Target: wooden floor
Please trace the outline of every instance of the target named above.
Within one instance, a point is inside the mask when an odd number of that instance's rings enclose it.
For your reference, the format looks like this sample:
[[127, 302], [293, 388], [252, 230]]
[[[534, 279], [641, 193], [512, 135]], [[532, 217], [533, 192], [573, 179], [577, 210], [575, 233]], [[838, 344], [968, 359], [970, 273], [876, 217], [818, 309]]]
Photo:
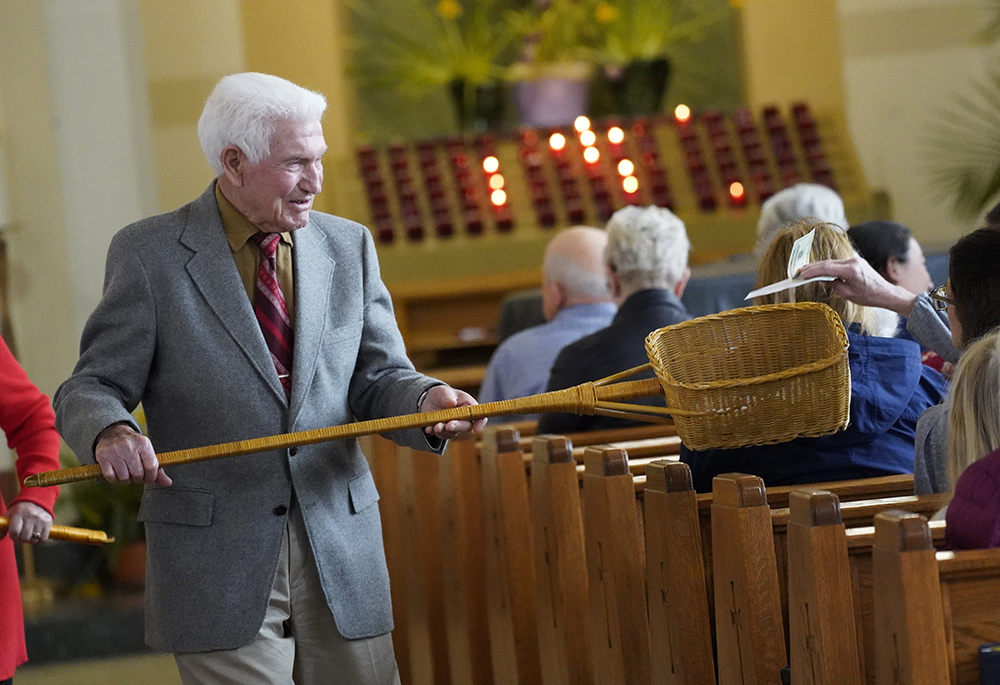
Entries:
[[29, 663], [17, 670], [14, 681], [18, 685], [130, 685], [136, 683], [147, 685], [180, 685], [181, 681], [171, 654], [153, 654], [109, 659], [89, 660], [37, 666], [33, 666]]

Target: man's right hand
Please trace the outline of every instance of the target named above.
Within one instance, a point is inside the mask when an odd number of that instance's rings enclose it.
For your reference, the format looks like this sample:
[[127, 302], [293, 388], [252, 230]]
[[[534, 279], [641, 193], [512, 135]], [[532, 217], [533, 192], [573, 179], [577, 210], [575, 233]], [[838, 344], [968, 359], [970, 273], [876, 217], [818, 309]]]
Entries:
[[95, 457], [105, 479], [113, 483], [155, 483], [165, 486], [171, 485], [172, 481], [159, 465], [150, 440], [126, 424], [115, 424], [104, 429], [98, 436], [95, 447]]

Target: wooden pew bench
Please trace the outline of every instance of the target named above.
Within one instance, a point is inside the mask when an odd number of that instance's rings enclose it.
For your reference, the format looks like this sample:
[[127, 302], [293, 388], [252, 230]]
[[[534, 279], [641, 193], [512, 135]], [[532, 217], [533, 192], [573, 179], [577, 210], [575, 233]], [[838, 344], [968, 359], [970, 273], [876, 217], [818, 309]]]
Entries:
[[979, 683], [978, 648], [985, 643], [1000, 642], [1000, 550], [935, 551], [932, 528], [923, 517], [907, 512], [887, 512], [876, 517], [873, 550], [875, 594], [874, 599], [877, 683], [924, 685], [950, 683], [961, 685]]

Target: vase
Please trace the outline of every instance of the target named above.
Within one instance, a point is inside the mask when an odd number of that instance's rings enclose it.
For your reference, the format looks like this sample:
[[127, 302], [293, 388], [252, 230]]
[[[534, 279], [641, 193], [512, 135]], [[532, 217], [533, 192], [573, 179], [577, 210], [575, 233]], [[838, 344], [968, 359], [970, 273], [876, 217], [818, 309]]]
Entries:
[[455, 111], [457, 124], [463, 133], [481, 134], [502, 129], [505, 107], [505, 94], [502, 82], [490, 82], [479, 84], [472, 84], [464, 79], [458, 78], [449, 82], [448, 91]]
[[606, 67], [598, 71], [594, 88], [595, 92], [591, 114], [596, 117], [619, 115], [627, 117], [645, 116], [660, 113], [668, 86], [672, 66], [667, 58], [650, 59], [634, 60], [621, 67]]
[[513, 86], [514, 101], [522, 124], [534, 127], [554, 127], [571, 125], [578, 116], [586, 113], [588, 105], [590, 83], [588, 79], [549, 77], [543, 77], [535, 79], [515, 82]]

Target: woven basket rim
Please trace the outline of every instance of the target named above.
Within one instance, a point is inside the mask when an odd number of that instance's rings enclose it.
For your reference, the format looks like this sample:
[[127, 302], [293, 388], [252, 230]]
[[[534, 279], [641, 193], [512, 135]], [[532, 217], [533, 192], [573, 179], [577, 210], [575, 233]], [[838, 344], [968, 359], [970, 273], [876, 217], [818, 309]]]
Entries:
[[[707, 390], [754, 386], [820, 371], [842, 362], [849, 352], [849, 340], [845, 328], [838, 314], [826, 304], [814, 302], [798, 302], [751, 306], [735, 309], [690, 320], [651, 332], [647, 337], [646, 342], [647, 353], [659, 378], [677, 388], [692, 390]], [[736, 379], [722, 379], [693, 383], [679, 381], [667, 371], [658, 346], [655, 341], [665, 330], [675, 330], [695, 326], [701, 327], [712, 322], [728, 318], [751, 316], [755, 314], [774, 310], [793, 311], [811, 310], [822, 314], [829, 322], [839, 344], [837, 352], [821, 359], [767, 374]]]

